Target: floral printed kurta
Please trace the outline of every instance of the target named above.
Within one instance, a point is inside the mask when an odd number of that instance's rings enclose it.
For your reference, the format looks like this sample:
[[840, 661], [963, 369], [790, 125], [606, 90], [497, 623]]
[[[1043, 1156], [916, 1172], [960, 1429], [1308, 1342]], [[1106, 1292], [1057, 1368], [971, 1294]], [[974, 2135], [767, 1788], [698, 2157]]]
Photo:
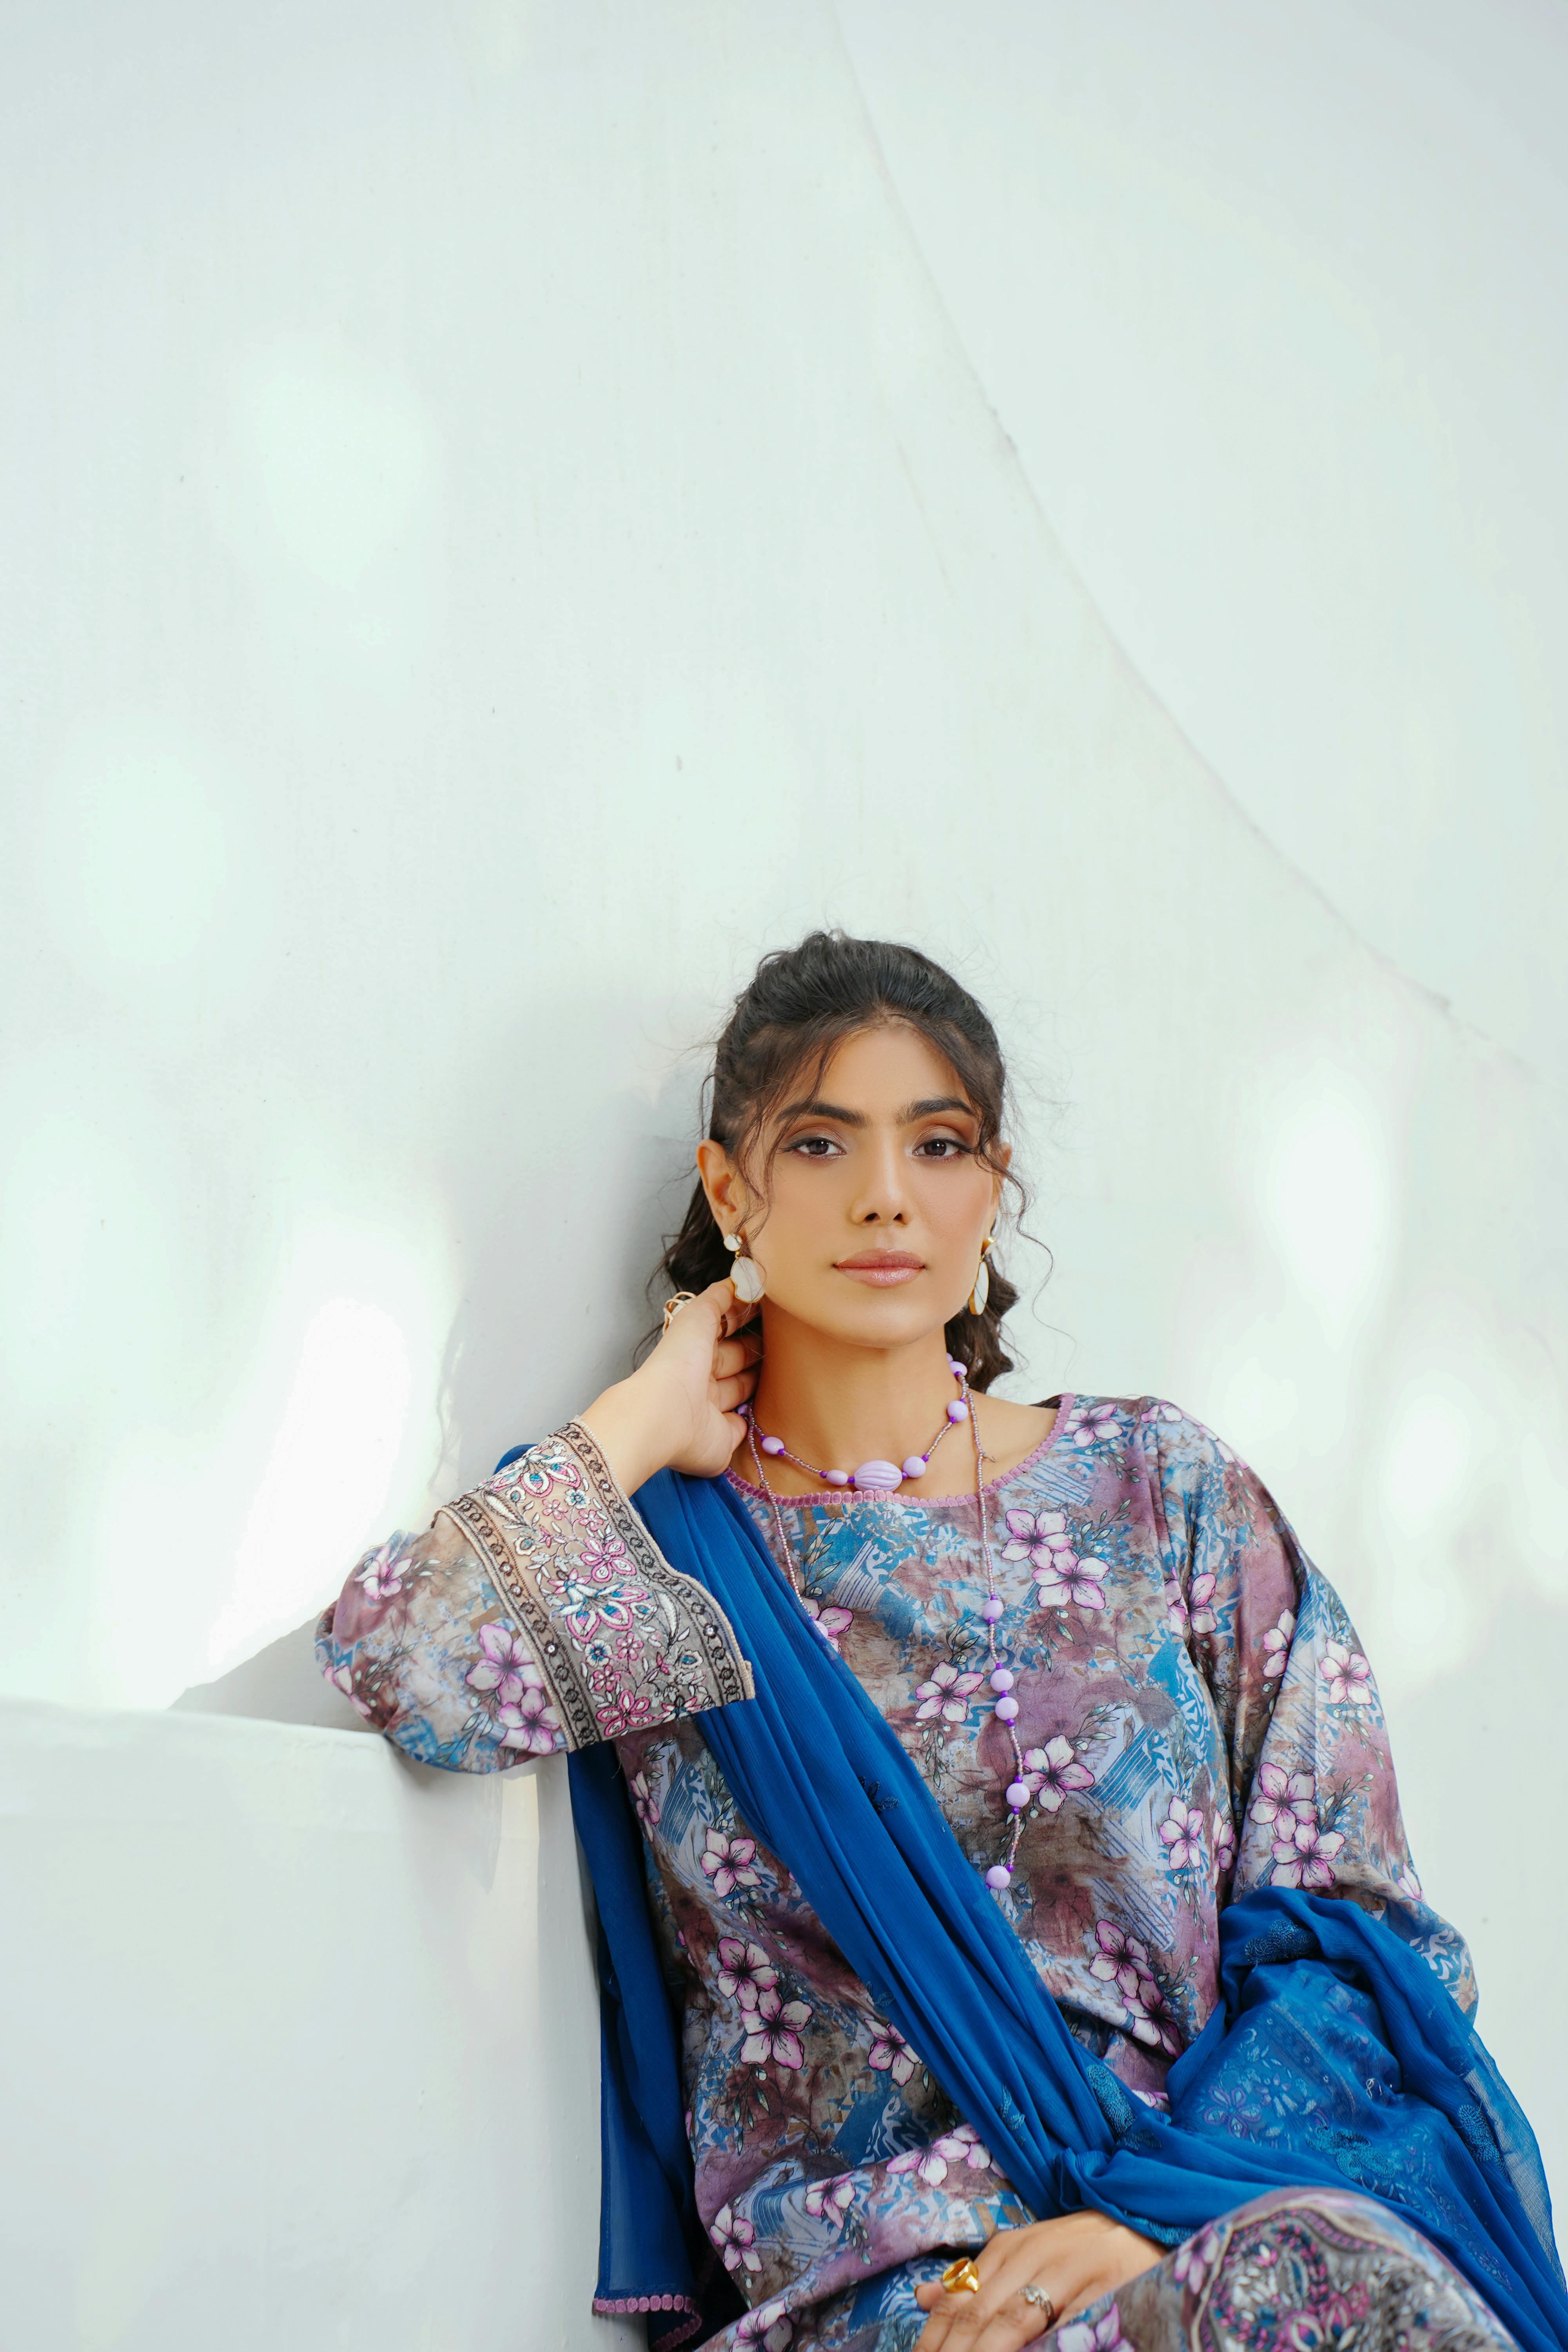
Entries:
[[[721, 2341], [805, 2352], [902, 2352], [921, 2331], [913, 2285], [996, 2226], [1031, 2218], [920, 2059], [877, 2009], [783, 1866], [748, 1831], [694, 1716], [747, 1695], [750, 1674], [710, 1596], [665, 1563], [587, 1434], [574, 1423], [442, 1512], [428, 1535], [393, 1538], [357, 1568], [319, 1635], [322, 1669], [379, 1728], [426, 1762], [476, 1771], [614, 1737], [645, 1835], [651, 1908], [684, 2018], [684, 2066], [700, 2213], [749, 2311]], [[1219, 1909], [1235, 1894], [1271, 1882], [1363, 1903], [1419, 1949], [1465, 2007], [1475, 1999], [1465, 1945], [1421, 1902], [1373, 1680], [1338, 1595], [1306, 1559], [1261, 1483], [1225, 1445], [1168, 1402], [1066, 1397], [1046, 1443], [987, 1490], [994, 1574], [1030, 1794], [1011, 1888], [997, 1896], [1072, 2032], [1147, 2103], [1162, 2104], [1165, 2072], [1216, 2006]], [[807, 1608], [894, 1727], [978, 1871], [1006, 1851], [1011, 1750], [987, 1686], [978, 1503], [973, 1492], [940, 1498], [843, 1495], [782, 1499]], [[1058, 2334], [1065, 2352], [1155, 2345], [1496, 2344], [1509, 2340], [1457, 2273], [1347, 2176], [1345, 2195], [1274, 2196], [1226, 2219]], [[763, 1495], [734, 1480], [772, 1548], [777, 1532]]]

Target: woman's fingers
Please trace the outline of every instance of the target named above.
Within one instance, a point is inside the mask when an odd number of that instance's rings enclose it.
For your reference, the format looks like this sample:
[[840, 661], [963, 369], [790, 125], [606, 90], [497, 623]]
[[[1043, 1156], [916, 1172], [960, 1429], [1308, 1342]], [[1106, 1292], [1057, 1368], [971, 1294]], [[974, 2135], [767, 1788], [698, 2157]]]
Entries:
[[753, 1366], [727, 1379], [713, 1381], [710, 1393], [722, 1412], [733, 1412], [738, 1405], [751, 1397], [757, 1385], [757, 1368]]
[[716, 1379], [726, 1379], [760, 1363], [762, 1352], [761, 1334], [746, 1334], [731, 1339], [721, 1339], [713, 1351], [713, 1374]]
[[[979, 2292], [953, 2294], [940, 2289], [916, 2352], [1019, 2352], [1045, 2333], [1048, 2320], [1043, 2308], [1024, 2297], [1021, 2289], [1033, 2284], [1049, 2284], [1037, 2277], [1041, 2250], [1026, 2242], [1030, 2232], [1003, 2231], [973, 2258], [982, 2281]], [[929, 2288], [917, 2290], [919, 2301], [925, 2305]], [[1058, 2311], [1048, 2323], [1054, 2326]]]
[[1025, 2299], [1016, 2286], [994, 2294], [983, 2289], [979, 2294], [942, 2294], [917, 2343], [917, 2352], [1022, 2352], [1057, 2323], [1042, 2308]]

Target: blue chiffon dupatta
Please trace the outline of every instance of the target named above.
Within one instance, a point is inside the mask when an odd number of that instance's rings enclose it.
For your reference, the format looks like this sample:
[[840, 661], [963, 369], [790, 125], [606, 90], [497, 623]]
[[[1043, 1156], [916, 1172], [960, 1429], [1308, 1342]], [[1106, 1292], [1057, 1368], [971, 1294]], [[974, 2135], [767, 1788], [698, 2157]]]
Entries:
[[[1375, 2196], [1439, 2248], [1528, 2352], [1564, 2352], [1568, 2306], [1534, 2136], [1468, 2022], [1421, 1957], [1355, 1904], [1275, 1887], [1253, 1892], [1221, 1913], [1221, 2003], [1202, 2036], [1170, 2071], [1170, 2119], [1146, 2107], [1072, 2037], [996, 1898], [963, 1853], [914, 1764], [844, 1662], [815, 1630], [728, 1485], [661, 1472], [638, 1491], [635, 1504], [668, 1560], [714, 1596], [754, 1671], [757, 1696], [700, 1718], [747, 1826], [784, 1864], [877, 2004], [920, 2055], [1037, 2217], [1094, 2207], [1168, 2245], [1268, 2190], [1323, 2187]], [[601, 1928], [603, 2192], [598, 2309], [645, 2310], [655, 2352], [721, 2324], [737, 2307], [697, 2217], [679, 2076], [678, 2024], [647, 1909], [644, 1849], [613, 1749], [605, 1745], [570, 1759], [574, 1814], [595, 1887]]]

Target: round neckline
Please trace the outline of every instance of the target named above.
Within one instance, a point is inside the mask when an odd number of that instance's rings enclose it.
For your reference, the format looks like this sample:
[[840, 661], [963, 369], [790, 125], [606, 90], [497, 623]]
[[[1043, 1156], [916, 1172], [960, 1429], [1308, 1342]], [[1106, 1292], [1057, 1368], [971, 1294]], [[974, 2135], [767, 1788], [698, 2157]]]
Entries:
[[[1056, 1411], [1051, 1428], [1035, 1449], [1008, 1468], [982, 1482], [981, 1491], [989, 1494], [1032, 1468], [1052, 1450], [1077, 1398], [1076, 1392], [1061, 1392], [1056, 1397], [1040, 1401], [1040, 1409], [1055, 1404]], [[723, 1475], [740, 1493], [784, 1507], [817, 1507], [843, 1496], [856, 1500], [858, 1489], [828, 1489], [817, 1494], [777, 1494], [741, 1475], [727, 1465]], [[976, 1490], [973, 1486], [961, 1493], [916, 1496], [896, 1492], [879, 1495], [878, 1499], [910, 1508], [973, 1501]]]

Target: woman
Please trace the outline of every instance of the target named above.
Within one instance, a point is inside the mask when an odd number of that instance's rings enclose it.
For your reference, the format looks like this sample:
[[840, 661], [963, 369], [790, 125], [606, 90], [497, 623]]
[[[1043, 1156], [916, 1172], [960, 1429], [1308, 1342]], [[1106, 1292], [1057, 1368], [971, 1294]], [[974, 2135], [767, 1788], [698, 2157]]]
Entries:
[[1065, 2352], [1201, 2344], [1548, 2345], [1568, 2333], [1533, 2142], [1464, 2021], [1475, 1998], [1464, 1943], [1422, 1904], [1372, 1675], [1343, 1610], [1246, 1465], [1170, 1403], [1066, 1395], [1029, 1406], [992, 1395], [1012, 1291], [990, 1256], [1009, 1177], [1002, 1063], [991, 1024], [951, 977], [910, 949], [819, 934], [762, 964], [720, 1038], [698, 1190], [664, 1267], [674, 1298], [647, 1360], [414, 1537], [395, 1537], [358, 1567], [320, 1630], [322, 1668], [377, 1727], [425, 1762], [477, 1771], [567, 1748], [604, 1929], [606, 2207], [599, 2309], [647, 2311], [650, 2339], [862, 2352], [1011, 2352], [1055, 2330]]

